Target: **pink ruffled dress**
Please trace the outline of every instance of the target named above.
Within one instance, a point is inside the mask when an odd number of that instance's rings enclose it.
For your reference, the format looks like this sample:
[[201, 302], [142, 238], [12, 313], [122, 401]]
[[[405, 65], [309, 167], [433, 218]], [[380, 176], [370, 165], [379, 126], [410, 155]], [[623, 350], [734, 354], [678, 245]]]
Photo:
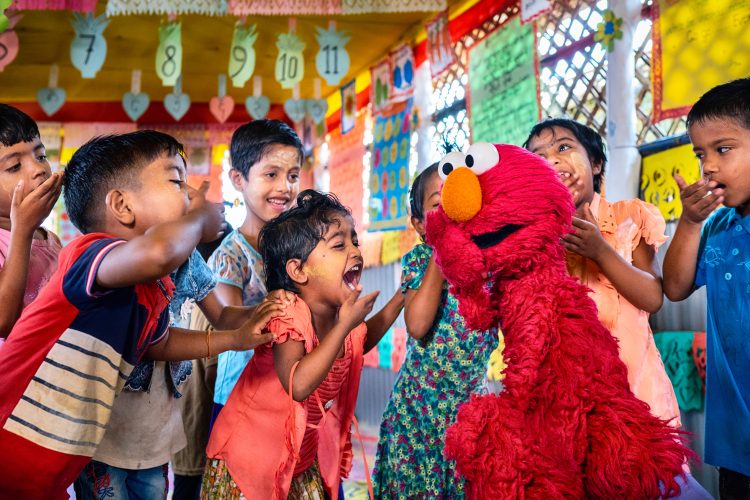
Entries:
[[[619, 293], [597, 265], [590, 259], [568, 252], [566, 256], [569, 273], [591, 289], [590, 295], [597, 305], [600, 320], [619, 342], [620, 357], [628, 369], [628, 378], [631, 390], [640, 399], [649, 404], [654, 415], [670, 421], [676, 427], [680, 426], [679, 409], [673, 387], [667, 375], [648, 322], [649, 314], [637, 308]], [[656, 251], [667, 239], [664, 233], [666, 224], [657, 207], [637, 199], [609, 203], [605, 198], [596, 193], [591, 204], [591, 210], [597, 220], [599, 228], [604, 238], [625, 261], [632, 263], [634, 251], [642, 240]]]

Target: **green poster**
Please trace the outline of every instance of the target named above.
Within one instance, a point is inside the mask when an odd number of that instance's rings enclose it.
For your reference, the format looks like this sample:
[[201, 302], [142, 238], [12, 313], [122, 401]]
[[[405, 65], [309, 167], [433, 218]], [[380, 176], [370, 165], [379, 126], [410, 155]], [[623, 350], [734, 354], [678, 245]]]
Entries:
[[469, 56], [469, 106], [472, 143], [485, 142], [521, 145], [531, 128], [539, 120], [539, 108], [537, 96], [536, 53], [535, 35], [532, 23], [521, 25], [518, 16], [504, 26], [488, 36], [471, 49]]

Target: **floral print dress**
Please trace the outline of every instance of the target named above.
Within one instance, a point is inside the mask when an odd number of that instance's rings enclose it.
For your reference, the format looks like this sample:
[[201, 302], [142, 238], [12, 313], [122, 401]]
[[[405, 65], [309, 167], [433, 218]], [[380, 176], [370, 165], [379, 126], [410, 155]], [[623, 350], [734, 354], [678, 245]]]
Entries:
[[[458, 406], [469, 399], [471, 394], [485, 392], [484, 382], [490, 356], [498, 344], [498, 332], [495, 328], [485, 331], [468, 330], [458, 310], [458, 302], [445, 286], [434, 326], [424, 339], [418, 340], [409, 337], [405, 360], [398, 375], [381, 423], [374, 475], [376, 498], [435, 498], [456, 499], [464, 498], [464, 481], [455, 472], [455, 464], [443, 456], [445, 429], [455, 421]], [[402, 290], [419, 289], [433, 250], [425, 244], [419, 244], [402, 258], [403, 277], [413, 274], [412, 278], [402, 283]]]

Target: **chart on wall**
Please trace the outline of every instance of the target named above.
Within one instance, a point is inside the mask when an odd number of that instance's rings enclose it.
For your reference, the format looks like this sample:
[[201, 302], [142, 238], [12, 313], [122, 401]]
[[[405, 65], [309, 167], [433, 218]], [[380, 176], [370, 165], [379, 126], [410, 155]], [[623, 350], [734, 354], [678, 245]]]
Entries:
[[472, 142], [506, 143], [520, 145], [526, 138], [531, 127], [539, 120], [540, 112], [538, 96], [538, 65], [534, 23], [521, 25], [517, 16], [474, 46], [469, 53], [469, 112]]
[[407, 207], [408, 203], [407, 199], [409, 179], [409, 161], [411, 130], [411, 115], [413, 102], [411, 98], [387, 115], [378, 115], [375, 120], [370, 181], [370, 198], [368, 208], [370, 220], [369, 231], [404, 229], [408, 219]]
[[750, 21], [750, 0], [687, 0], [676, 2], [669, 0], [660, 0], [652, 4], [656, 14], [652, 31], [653, 47], [653, 71], [654, 121], [685, 115], [693, 104], [701, 95], [714, 86], [739, 78], [747, 77], [750, 73], [750, 31], [747, 26]]
[[678, 220], [682, 212], [682, 206], [679, 194], [679, 188], [674, 179], [674, 175], [679, 174], [689, 185], [700, 180], [700, 166], [690, 143], [644, 157], [642, 161], [641, 182], [641, 198], [657, 207], [667, 222]]

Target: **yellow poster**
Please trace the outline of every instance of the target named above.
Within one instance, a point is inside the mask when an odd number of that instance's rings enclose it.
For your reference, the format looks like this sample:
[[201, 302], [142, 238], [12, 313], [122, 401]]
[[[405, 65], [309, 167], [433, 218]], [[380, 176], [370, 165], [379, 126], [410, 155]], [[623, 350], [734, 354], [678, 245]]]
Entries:
[[690, 185], [700, 179], [700, 167], [699, 162], [694, 153], [691, 144], [686, 144], [644, 157], [642, 161], [641, 184], [641, 198], [647, 202], [657, 206], [666, 221], [678, 220], [682, 212], [682, 207], [679, 194], [679, 189], [673, 177], [677, 173]]
[[653, 65], [652, 78], [654, 101], [654, 121], [684, 115], [701, 95], [716, 85], [750, 75], [750, 0], [659, 0], [653, 4], [656, 12], [652, 34], [653, 40]]
[[400, 245], [402, 236], [401, 231], [385, 231], [383, 237], [381, 256], [381, 264], [385, 265], [399, 260], [401, 256], [400, 249]]

